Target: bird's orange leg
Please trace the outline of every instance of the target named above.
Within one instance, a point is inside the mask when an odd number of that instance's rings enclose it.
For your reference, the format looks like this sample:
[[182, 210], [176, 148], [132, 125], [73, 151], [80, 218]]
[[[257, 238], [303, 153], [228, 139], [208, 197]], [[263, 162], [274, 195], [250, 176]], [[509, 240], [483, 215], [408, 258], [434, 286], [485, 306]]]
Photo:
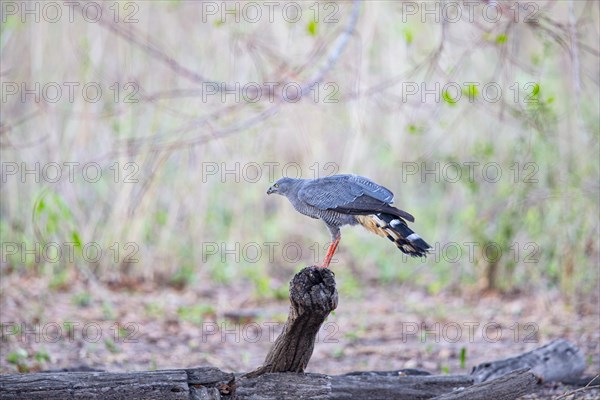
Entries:
[[325, 258], [323, 264], [319, 267], [324, 268], [328, 268], [330, 263], [333, 256], [336, 251], [340, 241], [341, 236], [337, 236], [335, 240], [331, 243], [329, 247]]

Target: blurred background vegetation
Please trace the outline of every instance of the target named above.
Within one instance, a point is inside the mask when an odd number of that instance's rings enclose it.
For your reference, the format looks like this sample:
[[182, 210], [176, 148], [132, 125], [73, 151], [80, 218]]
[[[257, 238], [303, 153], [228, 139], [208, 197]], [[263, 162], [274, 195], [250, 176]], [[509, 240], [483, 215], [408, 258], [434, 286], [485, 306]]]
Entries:
[[[346, 229], [334, 268], [344, 295], [360, 296], [364, 279], [383, 284], [407, 284], [431, 293], [487, 290], [536, 292], [556, 288], [574, 301], [586, 301], [598, 288], [599, 238], [599, 118], [598, 7], [594, 1], [534, 2], [532, 8], [510, 9], [512, 3], [496, 1], [502, 14], [496, 21], [483, 17], [483, 1], [469, 23], [465, 8], [461, 20], [423, 15], [424, 3], [416, 3], [416, 13], [404, 2], [370, 1], [360, 5], [354, 26], [352, 2], [299, 2], [303, 15], [286, 21], [278, 5], [270, 22], [266, 6], [258, 22], [238, 4], [237, 14], [222, 14], [221, 5], [188, 1], [104, 2], [102, 20], [87, 22], [77, 7], [71, 23], [66, 8], [59, 23], [22, 21], [20, 14], [3, 13], [1, 48], [3, 97], [1, 118], [2, 198], [0, 229], [3, 243], [2, 275], [33, 274], [49, 277], [51, 290], [60, 290], [79, 278], [106, 284], [151, 281], [158, 285], [192, 288], [246, 282], [258, 298], [286, 298], [288, 281], [295, 269], [320, 261], [330, 237], [321, 222], [298, 215], [284, 199], [265, 196], [270, 183], [284, 174], [309, 178], [336, 173], [355, 173], [369, 177], [395, 191], [397, 205], [417, 216], [414, 229], [436, 248], [426, 260], [404, 258], [391, 244], [359, 229]], [[278, 82], [272, 102], [264, 86], [261, 100], [245, 102], [243, 87], [252, 95], [253, 83]], [[316, 77], [320, 82], [307, 89], [300, 100], [281, 98], [283, 85], [304, 86]], [[71, 243], [75, 258], [56, 257], [48, 243]], [[92, 88], [85, 99], [82, 88], [91, 82], [103, 90], [97, 102]], [[38, 102], [31, 94], [22, 99], [22, 84], [43, 94]], [[226, 95], [210, 91], [219, 85], [241, 86]], [[48, 249], [39, 260], [22, 249]], [[49, 163], [61, 165], [62, 178], [51, 183], [55, 173]], [[78, 82], [71, 102], [65, 82]], [[99, 245], [103, 256], [96, 261], [90, 243]], [[53, 82], [63, 90], [59, 101], [51, 101], [55, 88]], [[40, 162], [40, 176], [22, 173], [33, 168]], [[66, 163], [77, 163], [71, 181]], [[17, 94], [8, 94], [12, 83], [19, 85]], [[96, 166], [102, 173], [96, 182]]]

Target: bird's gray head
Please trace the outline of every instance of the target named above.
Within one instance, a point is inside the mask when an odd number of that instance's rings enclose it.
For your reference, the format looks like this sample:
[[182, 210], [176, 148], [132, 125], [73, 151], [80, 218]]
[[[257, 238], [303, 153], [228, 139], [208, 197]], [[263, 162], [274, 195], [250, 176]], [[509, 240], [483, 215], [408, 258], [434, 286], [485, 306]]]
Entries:
[[272, 194], [274, 193], [286, 196], [288, 192], [294, 185], [297, 180], [292, 178], [283, 177], [278, 180], [267, 190], [267, 194]]

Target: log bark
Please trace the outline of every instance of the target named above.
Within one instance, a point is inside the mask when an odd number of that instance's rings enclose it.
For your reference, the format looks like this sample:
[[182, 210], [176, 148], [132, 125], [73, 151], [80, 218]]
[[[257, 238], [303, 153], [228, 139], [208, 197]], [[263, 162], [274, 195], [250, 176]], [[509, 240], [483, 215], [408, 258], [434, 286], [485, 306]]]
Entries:
[[525, 368], [531, 369], [541, 382], [545, 382], [554, 381], [559, 382], [572, 380], [578, 378], [582, 374], [585, 369], [585, 361], [583, 353], [574, 345], [563, 339], [557, 339], [544, 346], [535, 349], [529, 352], [513, 357], [496, 361], [483, 363], [473, 368], [471, 375], [477, 383], [483, 382], [500, 377], [513, 371]]
[[246, 375], [248, 377], [255, 377], [268, 372], [303, 372], [307, 365], [313, 352], [316, 335], [327, 316], [337, 307], [338, 299], [334, 274], [330, 269], [312, 266], [305, 268], [295, 275], [290, 284], [290, 308], [288, 318], [279, 337], [275, 341], [266, 357], [262, 366]]
[[0, 399], [58, 400], [71, 399], [97, 399], [126, 400], [143, 399], [186, 400], [198, 398], [215, 399], [228, 398], [223, 396], [232, 393], [229, 384], [234, 378], [234, 374], [224, 372], [212, 367], [200, 367], [202, 368], [118, 373], [106, 372], [45, 372], [25, 374], [14, 374], [0, 376]]
[[461, 399], [480, 400], [512, 400], [535, 391], [538, 381], [535, 375], [527, 369], [521, 369], [488, 381], [471, 386], [455, 390], [451, 393], [445, 394], [435, 398], [435, 400], [457, 400]]
[[[310, 373], [268, 373], [252, 378], [239, 376], [210, 367], [192, 369], [132, 372], [128, 373], [94, 372], [72, 372], [17, 374], [0, 376], [0, 399], [12, 400], [63, 399], [143, 400], [155, 399], [168, 400], [207, 400], [244, 399], [262, 400], [297, 399], [369, 399], [374, 400], [396, 398], [421, 400], [435, 398], [445, 393], [451, 393], [456, 396], [448, 399], [469, 398], [507, 399], [518, 397], [494, 397], [493, 393], [509, 393], [509, 387], [523, 387], [511, 375], [501, 378], [501, 382], [486, 382], [480, 392], [487, 391], [487, 397], [459, 397], [461, 388], [471, 387], [473, 379], [466, 375], [410, 375], [386, 373], [366, 372], [335, 376]], [[535, 389], [535, 379], [531, 374], [531, 381]]]
[[92, 372], [42, 373], [11, 375], [5, 375], [0, 378], [0, 399], [60, 400], [67, 399], [128, 399], [134, 394], [143, 394], [143, 398], [152, 399], [183, 400], [189, 398], [186, 370], [168, 371], [150, 371], [142, 373], [114, 373]]
[[430, 399], [459, 388], [473, 385], [473, 380], [467, 375], [444, 375], [440, 376], [432, 375], [405, 376], [401, 375], [391, 376], [352, 374], [353, 375], [331, 376], [332, 398], [345, 400], [356, 399], [370, 399], [374, 400], [385, 399]]

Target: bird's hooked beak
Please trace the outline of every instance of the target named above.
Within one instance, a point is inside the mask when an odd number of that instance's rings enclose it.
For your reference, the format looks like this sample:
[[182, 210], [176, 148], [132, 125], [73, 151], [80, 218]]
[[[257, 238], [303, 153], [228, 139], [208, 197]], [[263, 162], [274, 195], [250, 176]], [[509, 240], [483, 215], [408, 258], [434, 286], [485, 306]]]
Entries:
[[273, 186], [270, 186], [267, 191], [266, 193], [269, 195], [277, 191], [276, 190]]

